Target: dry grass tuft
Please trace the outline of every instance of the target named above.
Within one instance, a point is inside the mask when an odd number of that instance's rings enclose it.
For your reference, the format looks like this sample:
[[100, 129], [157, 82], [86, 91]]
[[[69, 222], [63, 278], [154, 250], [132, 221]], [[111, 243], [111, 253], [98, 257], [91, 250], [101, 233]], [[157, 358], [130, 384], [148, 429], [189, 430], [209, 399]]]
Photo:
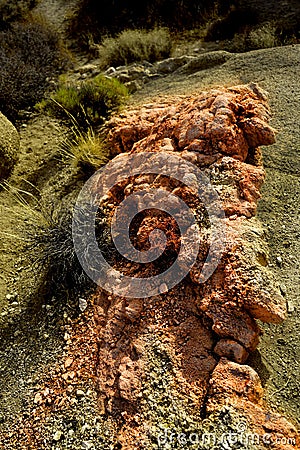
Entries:
[[142, 30], [124, 30], [114, 38], [105, 38], [99, 46], [99, 59], [100, 57], [102, 67], [126, 65], [131, 63], [144, 61], [153, 62], [169, 57], [172, 49], [172, 42], [170, 32], [164, 28], [157, 28], [150, 31]]
[[73, 131], [73, 136], [64, 142], [62, 149], [62, 156], [72, 161], [74, 165], [81, 167], [85, 173], [90, 173], [98, 169], [109, 161], [109, 150], [105, 141], [101, 134], [96, 134], [94, 130], [90, 127], [86, 133], [81, 132], [77, 126]]

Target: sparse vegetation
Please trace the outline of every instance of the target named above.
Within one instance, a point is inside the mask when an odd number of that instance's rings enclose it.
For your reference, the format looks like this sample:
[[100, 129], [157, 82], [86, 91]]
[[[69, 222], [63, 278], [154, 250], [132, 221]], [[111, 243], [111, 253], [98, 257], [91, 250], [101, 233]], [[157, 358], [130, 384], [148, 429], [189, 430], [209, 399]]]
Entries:
[[104, 139], [100, 134], [96, 134], [92, 128], [89, 128], [86, 133], [82, 133], [77, 126], [74, 130], [72, 138], [68, 139], [64, 144], [62, 148], [63, 156], [72, 161], [76, 165], [81, 167], [85, 173], [89, 174], [98, 169], [108, 161], [109, 157], [109, 151]]
[[300, 18], [296, 13], [291, 21], [281, 17], [275, 18], [271, 20], [267, 20], [260, 17], [256, 9], [250, 6], [246, 7], [239, 6], [238, 2], [233, 3], [226, 14], [217, 14], [209, 22], [204, 33], [204, 41], [221, 41], [220, 45], [223, 49], [235, 52], [244, 52], [252, 50], [292, 44], [300, 42], [300, 33], [299, 28], [300, 22]]
[[276, 34], [276, 26], [270, 23], [251, 29], [247, 33], [240, 35], [236, 35], [233, 40], [233, 46], [236, 46], [237, 51], [241, 47], [241, 51], [246, 51], [258, 49], [274, 47], [281, 44]]
[[56, 297], [67, 295], [70, 297], [76, 297], [86, 290], [92, 288], [92, 282], [84, 272], [77, 258], [74, 248], [72, 236], [72, 216], [71, 211], [62, 211], [58, 216], [48, 215], [50, 220], [47, 226], [37, 227], [32, 231], [27, 233], [27, 241], [26, 250], [35, 270], [37, 274], [44, 274], [44, 284], [42, 294], [46, 297], [50, 295]]
[[232, 39], [222, 41], [221, 45], [223, 49], [233, 52], [245, 52], [253, 50], [268, 48], [291, 44], [299, 42], [295, 34], [288, 35], [282, 32], [282, 28], [278, 27], [275, 21], [250, 27], [245, 28], [243, 32], [236, 33]]
[[[39, 198], [40, 194], [32, 184], [28, 183], [28, 189], [36, 191], [36, 194], [18, 188], [7, 183], [3, 183], [1, 188], [6, 190], [11, 197], [11, 202], [19, 207], [14, 210], [10, 209], [10, 214], [14, 214], [25, 225], [18, 229], [17, 234], [7, 235], [3, 230], [1, 233], [13, 239], [18, 239], [24, 242], [24, 251], [32, 265], [33, 272], [37, 278], [37, 282], [42, 276], [43, 280], [41, 294], [45, 298], [54, 297], [58, 299], [69, 298], [75, 298], [93, 287], [93, 283], [82, 269], [75, 252], [72, 235], [72, 207], [50, 211], [44, 207], [43, 203]], [[111, 242], [105, 227], [104, 216], [99, 212], [96, 224], [97, 241], [104, 254], [109, 256], [111, 252]]]
[[17, 20], [23, 19], [28, 13], [30, 11], [35, 7], [39, 0], [1, 0], [0, 5], [0, 30], [4, 30], [8, 28], [9, 24]]
[[118, 34], [116, 38], [105, 38], [99, 48], [99, 55], [102, 67], [125, 65], [134, 62], [146, 61], [153, 62], [169, 57], [172, 49], [172, 42], [170, 32], [166, 29], [162, 28], [158, 28], [150, 31], [142, 30], [125, 30]]
[[[81, 0], [77, 9], [70, 18], [69, 36], [77, 43], [78, 47], [95, 55], [95, 50], [100, 43], [104, 44], [108, 48], [113, 48], [113, 41], [106, 40], [117, 36], [125, 30], [136, 30], [141, 29], [150, 30], [156, 27], [167, 27], [176, 42], [179, 33], [195, 31], [205, 37], [206, 41], [220, 41], [236, 39], [235, 36], [243, 37], [248, 35], [253, 28], [268, 26], [267, 22], [271, 20], [264, 11], [269, 9], [254, 3], [237, 0], [202, 0], [198, 1], [192, 0], [183, 1], [177, 0], [159, 0], [136, 3], [131, 0], [125, 0], [121, 2], [103, 0], [100, 8], [97, 0]], [[291, 43], [299, 42], [299, 17], [295, 14], [291, 18], [273, 17], [276, 22], [276, 36], [275, 45], [285, 45]], [[253, 44], [262, 40], [266, 42], [270, 36], [253, 36]], [[245, 39], [245, 47], [252, 38]], [[264, 30], [258, 34], [266, 34]], [[109, 37], [103, 39], [104, 35]]]
[[[157, 26], [168, 27], [171, 31], [175, 31], [186, 29], [190, 29], [202, 23], [207, 13], [215, 7], [216, 0], [203, 0], [199, 1], [191, 0], [184, 1], [178, 0], [164, 0], [146, 1], [137, 3], [131, 0], [126, 0], [120, 3], [115, 1], [103, 0], [100, 9], [98, 0], [81, 0], [78, 9], [71, 19], [70, 30], [70, 34], [77, 42], [81, 48], [89, 49], [91, 40], [97, 43], [101, 42], [104, 35], [114, 36], [124, 30], [129, 29], [152, 29]], [[231, 1], [225, 0], [220, 7], [222, 10], [227, 8]]]
[[12, 26], [10, 30], [0, 32], [0, 105], [2, 113], [7, 116], [10, 120], [15, 121], [19, 116], [20, 111], [33, 105], [40, 100], [49, 85], [50, 77], [55, 77], [66, 62], [66, 56], [63, 55], [57, 35], [46, 24], [39, 21], [31, 21], [24, 23], [17, 23]]
[[51, 98], [40, 103], [38, 107], [57, 117], [68, 119], [76, 123], [84, 129], [101, 124], [115, 111], [118, 110], [128, 97], [128, 89], [116, 79], [110, 79], [102, 75], [100, 75], [91, 80], [82, 82], [78, 84], [72, 83], [62, 83], [58, 89], [52, 94]]

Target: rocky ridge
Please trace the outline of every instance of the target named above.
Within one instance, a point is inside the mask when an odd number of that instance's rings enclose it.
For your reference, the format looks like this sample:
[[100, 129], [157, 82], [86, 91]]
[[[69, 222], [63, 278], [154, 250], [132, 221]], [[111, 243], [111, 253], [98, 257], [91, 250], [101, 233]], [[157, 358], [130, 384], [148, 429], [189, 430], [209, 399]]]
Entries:
[[[104, 449], [113, 442], [123, 449], [142, 448], [177, 448], [181, 448], [178, 439], [171, 443], [169, 435], [173, 429], [187, 433], [197, 432], [200, 437], [210, 429], [219, 440], [221, 431], [260, 436], [260, 448], [268, 448], [270, 441], [275, 449], [294, 449], [298, 438], [296, 429], [282, 417], [270, 411], [262, 399], [262, 389], [258, 375], [244, 362], [258, 344], [261, 331], [255, 320], [278, 323], [285, 318], [285, 303], [268, 265], [268, 252], [261, 226], [255, 217], [256, 209], [264, 176], [259, 147], [274, 142], [275, 131], [268, 125], [269, 113], [266, 95], [256, 85], [221, 88], [190, 97], [172, 98], [160, 104], [149, 104], [135, 111], [124, 112], [110, 123], [110, 140], [121, 166], [127, 154], [143, 152], [179, 154], [184, 169], [185, 160], [203, 169], [217, 189], [225, 212], [226, 249], [217, 270], [206, 283], [199, 283], [199, 274], [209, 243], [209, 231], [200, 213], [201, 207], [191, 191], [159, 176], [146, 179], [137, 177], [115, 187], [102, 202], [111, 217], [120, 199], [140, 190], [162, 187], [183, 199], [202, 221], [202, 251], [188, 278], [172, 290], [149, 299], [131, 299], [107, 294], [101, 290], [94, 296], [79, 323], [69, 327], [66, 338], [67, 342], [65, 359], [51, 370], [43, 387], [34, 397], [33, 418], [23, 419], [20, 429], [20, 443], [30, 443], [31, 448], [47, 448], [51, 441], [54, 448], [64, 448], [75, 440], [60, 426], [54, 436], [40, 435], [41, 425], [62, 415], [68, 416], [81, 397], [98, 407], [97, 425], [89, 425], [97, 437], [84, 448], [93, 448], [94, 443]], [[136, 244], [143, 250], [150, 232], [157, 228], [167, 232], [170, 222], [158, 214], [150, 218], [145, 216], [139, 225]], [[139, 266], [118, 264], [131, 277], [148, 272]], [[170, 244], [175, 250], [180, 238], [175, 232]], [[104, 444], [97, 440], [113, 427]], [[219, 448], [206, 443], [200, 446], [194, 448]], [[94, 391], [94, 383], [99, 396], [88, 399]], [[148, 273], [158, 269], [154, 263]], [[164, 413], [163, 405], [167, 405], [168, 417]]]

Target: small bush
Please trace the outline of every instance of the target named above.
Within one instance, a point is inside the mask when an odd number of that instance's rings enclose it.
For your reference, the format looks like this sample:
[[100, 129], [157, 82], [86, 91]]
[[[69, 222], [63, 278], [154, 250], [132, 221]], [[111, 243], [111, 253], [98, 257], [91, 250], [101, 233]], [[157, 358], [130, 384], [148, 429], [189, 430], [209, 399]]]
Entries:
[[30, 11], [36, 6], [38, 0], [1, 0], [0, 5], [0, 31], [8, 28], [9, 24], [17, 20], [23, 19], [28, 13]]
[[235, 35], [231, 42], [229, 42], [226, 48], [230, 51], [235, 52], [244, 52], [259, 49], [270, 48], [278, 46], [283, 45], [280, 39], [276, 25], [273, 23], [267, 23], [244, 31], [244, 33], [239, 33]]
[[[69, 31], [71, 36], [77, 41], [78, 45], [82, 48], [88, 49], [91, 38], [98, 43], [101, 41], [103, 35], [107, 34], [114, 36], [124, 30], [129, 29], [152, 29], [157, 26], [167, 27], [172, 30], [177, 30], [190, 29], [205, 21], [205, 15], [215, 7], [216, 0], [149, 0], [137, 2], [134, 0], [113, 1], [109, 0], [102, 0], [100, 9], [99, 7], [99, 0], [79, 0], [77, 10], [70, 19], [70, 26]], [[231, 0], [222, 0], [221, 5], [226, 8]]]
[[72, 297], [83, 292], [91, 287], [92, 283], [84, 272], [77, 258], [73, 244], [72, 233], [72, 215], [68, 212], [63, 212], [62, 216], [56, 219], [51, 218], [51, 221], [48, 226], [35, 228], [34, 232], [29, 232], [27, 238], [28, 242], [26, 246], [26, 250], [36, 272], [44, 275], [43, 295], [46, 297], [51, 296], [57, 297], [67, 293]]
[[260, 27], [252, 29], [249, 33], [246, 39], [246, 44], [249, 49], [271, 48], [279, 45], [279, 41], [277, 37], [276, 31], [276, 27], [271, 24], [265, 24]]
[[10, 30], [0, 32], [0, 108], [3, 114], [7, 116], [10, 120], [14, 121], [18, 118], [20, 110], [33, 106], [44, 94], [49, 85], [49, 77], [54, 77], [66, 62], [66, 57], [62, 54], [57, 35], [49, 28], [44, 24], [40, 22], [31, 22], [27, 23], [20, 23], [14, 24]]
[[256, 5], [242, 6], [237, 2], [232, 4], [228, 12], [224, 14], [219, 14], [215, 15], [213, 21], [207, 25], [204, 35], [204, 41], [214, 41], [218, 40], [222, 41], [222, 48], [234, 52], [243, 52], [258, 49], [299, 43], [300, 39], [299, 25], [300, 23], [300, 12], [295, 10], [289, 19], [284, 17], [276, 16], [270, 21], [259, 12], [260, 8]]
[[121, 105], [125, 102], [128, 96], [128, 89], [116, 79], [110, 79], [102, 75], [99, 75], [92, 80], [81, 82], [80, 84], [68, 83], [62, 84], [49, 100], [42, 102], [39, 106], [55, 116], [63, 118], [68, 118], [80, 127], [84, 129], [101, 124], [115, 111], [119, 109]]
[[125, 65], [134, 62], [148, 61], [153, 62], [169, 57], [171, 53], [172, 47], [171, 37], [169, 31], [163, 28], [159, 28], [151, 31], [139, 30], [126, 30], [122, 32], [115, 38], [105, 38], [99, 48], [99, 55], [102, 67]]
[[[27, 232], [27, 241], [26, 250], [29, 257], [32, 261], [32, 266], [36, 274], [44, 274], [44, 281], [41, 294], [46, 299], [54, 297], [65, 302], [67, 298], [74, 299], [90, 291], [96, 286], [84, 271], [77, 257], [73, 243], [72, 224], [73, 215], [71, 208], [58, 211], [56, 215], [51, 215], [51, 220], [48, 226], [38, 227]], [[100, 250], [109, 261], [113, 254], [113, 249], [105, 217], [99, 210], [95, 225], [95, 233]]]

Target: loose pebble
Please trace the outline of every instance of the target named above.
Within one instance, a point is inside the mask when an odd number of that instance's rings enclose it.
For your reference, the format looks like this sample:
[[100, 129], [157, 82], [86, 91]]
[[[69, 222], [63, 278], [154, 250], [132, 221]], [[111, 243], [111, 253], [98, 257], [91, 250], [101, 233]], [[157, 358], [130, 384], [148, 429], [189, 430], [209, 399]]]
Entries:
[[56, 431], [53, 437], [53, 440], [57, 442], [61, 439], [62, 435], [62, 432], [58, 430], [59, 431]]

